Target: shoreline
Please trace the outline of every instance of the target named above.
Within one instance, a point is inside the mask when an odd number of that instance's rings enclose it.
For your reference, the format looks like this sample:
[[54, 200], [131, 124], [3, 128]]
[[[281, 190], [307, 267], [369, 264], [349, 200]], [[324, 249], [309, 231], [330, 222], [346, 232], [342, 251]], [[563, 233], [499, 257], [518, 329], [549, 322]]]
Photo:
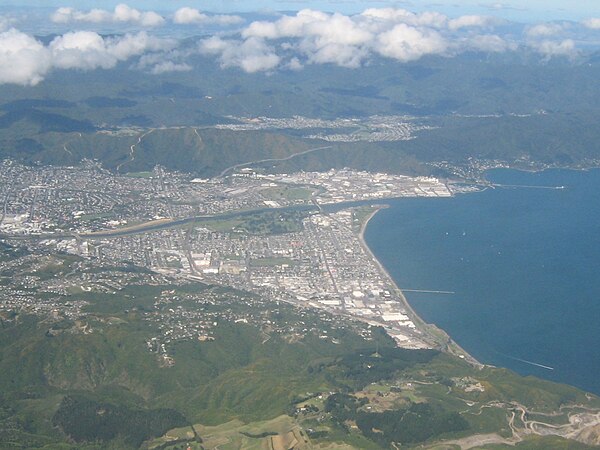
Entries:
[[393, 278], [387, 270], [374, 254], [366, 242], [364, 235], [368, 225], [371, 220], [380, 210], [390, 208], [386, 203], [381, 205], [372, 205], [373, 211], [362, 221], [358, 237], [360, 244], [375, 264], [382, 275], [388, 280], [398, 296], [409, 317], [425, 337], [425, 341], [430, 344], [434, 344], [433, 347], [456, 356], [466, 361], [470, 364], [477, 367], [484, 367], [484, 364], [481, 363], [459, 345], [443, 330], [439, 328], [434, 324], [430, 324], [426, 322], [415, 312], [402, 291]]

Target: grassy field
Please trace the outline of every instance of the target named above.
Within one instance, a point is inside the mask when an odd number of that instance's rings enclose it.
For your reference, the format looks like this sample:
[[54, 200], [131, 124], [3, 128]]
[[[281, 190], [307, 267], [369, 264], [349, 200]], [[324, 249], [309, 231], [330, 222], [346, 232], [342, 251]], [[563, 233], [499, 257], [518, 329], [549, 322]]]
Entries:
[[293, 259], [282, 257], [274, 257], [272, 258], [267, 258], [253, 259], [250, 261], [250, 265], [256, 267], [271, 267], [283, 265], [293, 266], [295, 264]]
[[309, 200], [314, 190], [309, 188], [293, 186], [283, 185], [279, 185], [281, 186], [266, 188], [260, 191], [262, 195], [269, 200], [275, 200], [273, 201], [282, 200]]

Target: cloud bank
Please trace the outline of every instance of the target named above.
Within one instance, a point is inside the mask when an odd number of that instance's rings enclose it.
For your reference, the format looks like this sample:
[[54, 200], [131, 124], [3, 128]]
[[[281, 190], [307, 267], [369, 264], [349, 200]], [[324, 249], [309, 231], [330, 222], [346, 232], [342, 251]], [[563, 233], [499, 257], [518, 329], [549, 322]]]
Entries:
[[583, 20], [583, 25], [588, 28], [597, 30], [600, 29], [600, 18], [590, 18], [584, 21]]
[[502, 52], [524, 47], [537, 52], [545, 58], [562, 57], [572, 58], [578, 55], [577, 44], [581, 36], [593, 36], [600, 27], [600, 18], [590, 18], [580, 23], [566, 22], [543, 23], [522, 28], [515, 32], [515, 26], [495, 18], [481, 15], [468, 15], [452, 18], [434, 11], [414, 13], [402, 8], [370, 8], [359, 14], [348, 15], [305, 9], [294, 14], [274, 16], [267, 20], [255, 21], [227, 34], [223, 31], [244, 22], [241, 17], [228, 15], [208, 15], [195, 8], [182, 7], [166, 18], [152, 11], [140, 11], [121, 3], [111, 11], [102, 9], [83, 11], [68, 7], [57, 9], [50, 18], [56, 24], [97, 24], [102, 23], [125, 24], [130, 27], [149, 28], [169, 23], [186, 28], [210, 24], [225, 27], [222, 32], [199, 41], [196, 47], [189, 42], [180, 46], [173, 40], [154, 37], [145, 31], [106, 37], [92, 31], [70, 31], [56, 37], [46, 45], [33, 36], [15, 29], [13, 20], [0, 16], [0, 82], [34, 86], [53, 70], [80, 70], [109, 69], [124, 61], [135, 58], [132, 68], [156, 74], [194, 70], [189, 59], [198, 53], [216, 58], [222, 68], [238, 68], [248, 73], [267, 72], [278, 70], [300, 70], [308, 65], [327, 64], [349, 68], [356, 68], [373, 63], [378, 57], [403, 62], [415, 61], [429, 55], [453, 56], [465, 51]]
[[229, 25], [233, 25], [241, 23], [244, 21], [241, 17], [234, 15], [207, 15], [194, 8], [184, 7], [179, 9], [174, 13], [173, 20], [175, 24], [185, 25], [194, 24], [215, 24], [224, 26]]
[[530, 47], [546, 57], [547, 59], [552, 57], [561, 56], [569, 58], [574, 57], [577, 53], [575, 42], [571, 39], [565, 39], [560, 41], [545, 40], [530, 43]]
[[81, 22], [94, 23], [127, 23], [145, 27], [155, 27], [165, 24], [165, 19], [157, 13], [152, 11], [140, 11], [125, 4], [120, 4], [115, 7], [114, 11], [109, 11], [101, 9], [95, 9], [85, 12], [77, 10], [71, 7], [63, 7], [56, 10], [51, 16], [51, 20], [55, 23], [64, 24]]
[[[269, 71], [279, 67], [297, 69], [307, 64], [331, 64], [351, 68], [360, 67], [376, 55], [404, 62], [413, 61], [427, 55], [448, 54], [458, 51], [463, 44], [466, 48], [487, 51], [499, 51], [507, 49], [510, 45], [497, 35], [469, 35], [478, 30], [493, 27], [495, 20], [489, 17], [470, 15], [451, 19], [437, 12], [413, 13], [404, 9], [388, 8], [371, 8], [358, 15], [348, 16], [337, 13], [330, 14], [309, 9], [303, 10], [292, 16], [283, 16], [273, 21], [257, 21], [252, 23], [241, 32], [241, 39], [208, 38], [201, 43], [201, 52], [218, 56], [222, 67], [239, 67], [248, 72]], [[470, 39], [456, 39], [456, 32], [466, 32]], [[290, 58], [285, 54], [294, 54]]]
[[46, 46], [35, 38], [15, 29], [11, 29], [0, 34], [0, 83], [11, 83], [23, 85], [37, 85], [53, 69], [68, 69], [91, 70], [99, 68], [108, 69], [114, 67], [120, 62], [148, 52], [163, 52], [173, 48], [176, 44], [174, 40], [155, 38], [143, 32], [115, 37], [103, 37], [94, 32], [86, 31], [71, 32], [55, 38]]
[[[116, 6], [114, 10], [110, 11], [103, 9], [92, 9], [88, 11], [84, 11], [78, 10], [72, 7], [62, 7], [57, 9], [50, 17], [51, 21], [57, 24], [83, 23], [96, 24], [106, 23], [135, 25], [143, 27], [155, 27], [164, 25], [167, 21], [164, 17], [153, 11], [140, 11], [123, 3]], [[183, 7], [175, 11], [171, 19], [173, 24], [182, 25], [215, 25], [226, 26], [239, 24], [245, 21], [240, 16], [234, 15], [210, 15], [203, 13], [197, 9], [189, 7]]]
[[[546, 58], [559, 57], [575, 57], [578, 53], [574, 39], [566, 35], [576, 30], [573, 23], [543, 23], [525, 28], [522, 36], [499, 32], [507, 22], [493, 17], [478, 15], [466, 15], [455, 18], [433, 11], [417, 14], [401, 8], [370, 8], [359, 14], [350, 16], [337, 13], [326, 13], [309, 9], [302, 10], [294, 15], [284, 15], [272, 20], [255, 21], [242, 30], [239, 38], [212, 37], [203, 41], [200, 46], [201, 53], [216, 56], [222, 67], [238, 67], [247, 72], [270, 71], [280, 68], [297, 70], [309, 64], [330, 64], [351, 68], [362, 67], [378, 56], [402, 62], [414, 61], [428, 55], [453, 56], [464, 51], [499, 52], [514, 50], [523, 45], [539, 53]], [[600, 30], [600, 19], [591, 18], [581, 24], [587, 28]]]

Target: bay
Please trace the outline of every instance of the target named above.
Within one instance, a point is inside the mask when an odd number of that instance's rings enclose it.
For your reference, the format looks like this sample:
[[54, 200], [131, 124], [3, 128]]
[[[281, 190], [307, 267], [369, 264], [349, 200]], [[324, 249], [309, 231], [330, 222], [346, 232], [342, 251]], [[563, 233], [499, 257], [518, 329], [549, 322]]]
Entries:
[[367, 243], [401, 289], [416, 289], [454, 291], [452, 295], [405, 292], [410, 304], [425, 321], [436, 324], [481, 362], [509, 368], [518, 372], [574, 385], [600, 395], [600, 170], [581, 171], [551, 170], [535, 173], [502, 169], [487, 172], [487, 178], [495, 183], [506, 185], [547, 186], [564, 186], [564, 190], [529, 187], [499, 187], [481, 192], [436, 199], [424, 198], [391, 200], [390, 208], [380, 211], [370, 222], [364, 235]]

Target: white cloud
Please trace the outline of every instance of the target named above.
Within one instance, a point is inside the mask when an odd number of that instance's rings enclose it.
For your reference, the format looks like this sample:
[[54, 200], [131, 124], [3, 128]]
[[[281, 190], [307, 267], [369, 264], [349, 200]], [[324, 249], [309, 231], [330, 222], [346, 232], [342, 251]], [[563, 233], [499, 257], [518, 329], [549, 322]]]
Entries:
[[458, 30], [464, 28], [484, 28], [489, 26], [493, 24], [495, 20], [492, 18], [486, 16], [472, 15], [464, 15], [466, 16], [461, 16], [448, 22], [448, 28], [451, 30]]
[[51, 59], [48, 51], [41, 42], [30, 36], [14, 29], [0, 33], [0, 84], [11, 83], [25, 85], [35, 85], [39, 83], [51, 66]]
[[525, 33], [527, 39], [525, 44], [548, 59], [555, 57], [564, 57], [571, 58], [576, 56], [578, 52], [574, 40], [564, 38], [566, 33], [571, 26], [567, 23], [542, 23], [526, 28]]
[[165, 51], [173, 49], [177, 44], [177, 40], [159, 38], [148, 35], [145, 31], [132, 34], [126, 34], [122, 37], [110, 38], [106, 38], [108, 49], [112, 55], [113, 54], [121, 61], [149, 52]]
[[144, 32], [109, 38], [105, 38], [94, 32], [85, 31], [71, 32], [55, 38], [46, 46], [33, 37], [14, 29], [0, 33], [0, 83], [11, 83], [25, 85], [34, 85], [42, 81], [46, 74], [55, 69], [67, 69], [90, 70], [101, 68], [106, 69], [114, 67], [118, 63], [149, 52], [168, 51], [175, 45], [174, 41], [149, 36]]
[[[299, 12], [294, 16], [285, 16], [274, 22], [262, 21], [254, 22], [241, 33], [245, 39], [266, 39], [273, 40], [287, 38], [296, 38], [300, 40], [294, 45], [289, 45], [285, 48], [298, 50], [307, 58], [308, 62], [320, 64], [331, 63], [347, 67], [359, 67], [368, 52], [362, 47], [372, 40], [373, 36], [369, 31], [362, 28], [349, 17], [339, 14], [328, 14], [321, 12], [307, 9]], [[292, 65], [297, 67], [298, 63]]]
[[297, 38], [314, 41], [314, 48], [319, 48], [328, 44], [355, 45], [362, 45], [372, 40], [373, 34], [364, 26], [351, 17], [340, 14], [329, 14], [312, 10], [302, 10], [294, 16], [285, 16], [274, 22], [261, 21], [252, 23], [242, 33], [243, 37], [260, 37], [268, 39]]
[[160, 74], [170, 72], [180, 72], [189, 71], [193, 69], [191, 65], [185, 63], [185, 59], [195, 52], [189, 49], [184, 50], [177, 48], [165, 51], [157, 51], [143, 54], [139, 59], [139, 60], [133, 67], [140, 70], [147, 70], [153, 74]]
[[224, 40], [218, 37], [213, 37], [202, 41], [200, 45], [201, 53], [219, 55], [222, 68], [234, 67], [238, 67], [248, 73], [273, 70], [280, 64], [281, 58], [274, 51], [271, 47], [267, 45], [263, 39], [256, 37], [251, 37], [243, 41], [231, 40]]
[[296, 47], [306, 58], [308, 63], [331, 63], [347, 67], [358, 67], [374, 52], [389, 57], [405, 61], [417, 59], [427, 53], [441, 53], [446, 47], [443, 38], [434, 30], [428, 27], [436, 28], [444, 26], [447, 21], [446, 17], [437, 13], [425, 13], [417, 15], [402, 9], [387, 8], [383, 9], [372, 8], [357, 16], [347, 16], [339, 14], [327, 14], [319, 11], [309, 10], [300, 11], [296, 16], [285, 16], [274, 22], [254, 22], [242, 32], [243, 37], [260, 37], [266, 39], [298, 38], [299, 42]]
[[225, 26], [226, 25], [233, 25], [241, 23], [244, 21], [240, 16], [232, 15], [207, 15], [194, 8], [186, 7], [182, 7], [175, 12], [173, 18], [173, 22], [177, 24], [216, 24]]
[[[256, 70], [272, 70], [278, 57], [280, 67], [297, 69], [309, 64], [334, 64], [345, 67], [359, 67], [375, 55], [402, 61], [412, 61], [431, 54], [453, 54], [467, 50], [498, 52], [515, 48], [496, 34], [474, 34], [472, 28], [491, 28], [499, 22], [495, 19], [487, 16], [469, 15], [451, 19], [437, 12], [413, 13], [405, 9], [393, 8], [370, 8], [357, 15], [332, 14], [305, 8], [294, 15], [284, 15], [271, 20], [254, 21], [241, 31], [242, 41], [227, 41], [220, 38], [206, 39], [203, 44], [203, 52], [217, 55], [221, 60], [222, 65], [242, 67], [244, 48], [256, 53], [256, 42], [261, 42], [263, 54], [268, 54], [271, 64], [265, 64], [263, 69], [252, 68]], [[190, 15], [200, 13], [185, 10]], [[268, 45], [276, 41], [283, 41], [272, 46]], [[234, 53], [232, 46], [238, 46]]]
[[[71, 69], [88, 70], [113, 67], [120, 62], [139, 57], [132, 67], [156, 74], [191, 70], [185, 59], [198, 52], [216, 57], [222, 67], [237, 67], [249, 73], [278, 69], [299, 70], [310, 64], [331, 64], [352, 68], [359, 67], [378, 57], [388, 58], [403, 62], [417, 60], [426, 55], [452, 56], [464, 51], [501, 52], [517, 49], [517, 43], [509, 36], [499, 35], [489, 31], [502, 22], [491, 17], [476, 15], [466, 15], [451, 19], [437, 12], [414, 13], [401, 8], [369, 8], [360, 14], [348, 15], [305, 9], [293, 15], [275, 15], [269, 20], [256, 21], [243, 28], [237, 38], [218, 35], [202, 40], [198, 48], [176, 47], [175, 41], [156, 38], [143, 32], [116, 37], [103, 37], [96, 33], [87, 31], [70, 32], [56, 38], [46, 46], [32, 37], [14, 30], [3, 33], [0, 49], [0, 81], [35, 85], [52, 69]], [[79, 11], [73, 8], [58, 8], [51, 18], [56, 22], [125, 23], [152, 26], [160, 25], [166, 20], [156, 13], [140, 11], [121, 3], [112, 11], [97, 9]], [[575, 55], [577, 51], [574, 41], [566, 38], [569, 24], [545, 23], [528, 27], [520, 41], [546, 57]], [[208, 15], [194, 8], [186, 7], [176, 10], [171, 22], [182, 25], [215, 24], [227, 25], [243, 21], [241, 17]], [[581, 23], [591, 28], [600, 27], [600, 19], [590, 19]], [[0, 15], [0, 33], [4, 26]]]
[[466, 48], [477, 51], [492, 53], [499, 53], [511, 50], [516, 50], [518, 44], [511, 42], [509, 42], [497, 35], [477, 35], [469, 37], [462, 43]]
[[398, 24], [391, 30], [380, 35], [377, 41], [376, 51], [384, 56], [396, 59], [400, 61], [410, 61], [418, 59], [424, 55], [429, 54], [441, 54], [449, 47], [440, 34], [433, 30], [419, 29], [403, 24]]
[[111, 15], [108, 11], [96, 9], [94, 9], [86, 13], [76, 10], [71, 7], [61, 7], [54, 12], [51, 16], [51, 20], [56, 23], [66, 24], [72, 22], [92, 22], [96, 23], [103, 22], [107, 22], [111, 20]]
[[52, 66], [63, 69], [74, 69], [91, 70], [97, 68], [102, 68], [106, 69], [114, 67], [120, 61], [124, 61], [134, 56], [141, 55], [148, 51], [168, 50], [175, 44], [171, 41], [148, 36], [144, 31], [134, 34], [127, 34], [121, 37], [111, 38], [104, 38], [95, 32], [79, 31], [65, 34], [54, 39], [48, 47], [52, 55]]
[[140, 11], [125, 4], [120, 4], [115, 7], [113, 12], [101, 9], [95, 9], [85, 12], [77, 10], [71, 7], [63, 7], [56, 10], [51, 16], [52, 22], [65, 24], [75, 22], [100, 23], [130, 23], [145, 27], [155, 27], [164, 24], [165, 20], [162, 16], [152, 11]]
[[446, 25], [448, 20], [446, 16], [440, 13], [436, 12], [425, 12], [417, 16], [418, 18], [417, 22], [413, 25], [422, 26], [436, 28], [442, 28]]
[[300, 61], [297, 57], [293, 57], [286, 66], [287, 69], [295, 71], [301, 70], [304, 67]]
[[78, 32], [72, 32], [56, 38], [49, 44], [49, 49], [51, 53], [53, 66], [62, 69], [75, 69], [89, 70], [101, 67], [105, 69], [112, 67], [117, 63], [118, 59], [108, 51], [105, 40], [95, 32], [80, 31]]
[[208, 21], [208, 16], [202, 13], [198, 10], [193, 8], [188, 7], [184, 7], [177, 10], [174, 14], [173, 21], [178, 24], [185, 24], [202, 23]]
[[300, 41], [296, 48], [301, 51], [310, 63], [324, 64], [331, 63], [346, 67], [356, 67], [360, 66], [369, 53], [367, 47], [374, 40], [374, 35], [355, 22], [349, 17], [339, 14], [329, 15], [306, 10], [303, 15], [299, 15], [295, 20], [281, 20], [278, 24], [279, 34], [275, 38], [300, 36]]
[[526, 31], [527, 36], [531, 38], [554, 36], [560, 34], [564, 31], [564, 26], [560, 24], [554, 23], [542, 23], [544, 24], [539, 24], [529, 27]]
[[369, 18], [387, 22], [404, 23], [414, 23], [415, 14], [407, 10], [402, 9], [388, 8], [369, 8], [362, 12], [362, 16]]
[[441, 30], [445, 29], [456, 30], [473, 27], [489, 27], [498, 21], [492, 17], [477, 15], [465, 15], [454, 19], [450, 19], [443, 14], [433, 11], [429, 11], [418, 14], [402, 9], [388, 8], [371, 8], [364, 11], [361, 16], [365, 18], [383, 23], [404, 24], [416, 27], [426, 27]]
[[116, 6], [114, 13], [114, 19], [118, 22], [130, 22], [137, 23], [143, 26], [152, 27], [162, 25], [165, 21], [163, 17], [153, 11], [141, 12], [128, 6], [125, 4], [121, 4]]
[[388, 8], [369, 8], [361, 14], [362, 18], [368, 19], [369, 21], [381, 24], [404, 24], [414, 26], [435, 28], [440, 29], [446, 27], [448, 22], [447, 16], [437, 12], [432, 11], [424, 12], [420, 14], [416, 14], [404, 9]]
[[[402, 60], [417, 59], [431, 49], [434, 53], [445, 47], [441, 38], [433, 30], [425, 29], [421, 30], [404, 24], [403, 22], [432, 24], [438, 26], [445, 22], [445, 16], [434, 14], [415, 15], [406, 10], [390, 9], [370, 9], [358, 16], [347, 16], [340, 14], [329, 14], [312, 10], [302, 10], [294, 16], [285, 16], [273, 22], [265, 21], [253, 22], [241, 33], [244, 38], [261, 38], [271, 40], [290, 38], [299, 39], [296, 43], [287, 46], [300, 52], [308, 63], [319, 64], [329, 63], [347, 67], [359, 67], [374, 52]], [[397, 29], [393, 28], [397, 22], [402, 22]], [[299, 62], [293, 65], [298, 66]]]
[[308, 62], [318, 64], [333, 64], [344, 67], [352, 68], [356, 68], [361, 66], [363, 62], [368, 56], [368, 52], [365, 48], [335, 43], [328, 43], [321, 45], [317, 48], [313, 48], [312, 44], [306, 43], [308, 45], [299, 47], [308, 55]]
[[15, 19], [0, 15], [0, 32], [4, 31], [10, 28], [11, 25], [17, 21]]
[[191, 71], [192, 67], [185, 63], [175, 63], [171, 61], [165, 61], [155, 65], [151, 70], [151, 74], [160, 74], [174, 72], [182, 72]]
[[356, 23], [349, 17], [339, 14], [335, 14], [327, 18], [329, 19], [324, 22], [325, 27], [321, 28], [320, 23], [313, 23], [308, 28], [308, 33], [316, 38], [317, 46], [325, 45], [331, 43], [342, 45], [352, 45], [354, 46], [363, 45], [369, 42], [373, 39], [373, 34]]
[[600, 29], [600, 18], [590, 18], [588, 19], [583, 21], [582, 24], [586, 27], [592, 29]]
[[217, 36], [215, 36], [205, 39], [200, 42], [200, 49], [202, 53], [207, 54], [213, 55], [217, 55], [224, 52], [231, 46], [233, 42], [238, 42], [236, 41], [228, 41], [224, 40]]
[[570, 39], [564, 39], [566, 40], [558, 41], [545, 40], [538, 42], [530, 42], [529, 45], [538, 52], [545, 56], [546, 58], [550, 58], [560, 56], [571, 58], [577, 54], [576, 46], [574, 41]]

